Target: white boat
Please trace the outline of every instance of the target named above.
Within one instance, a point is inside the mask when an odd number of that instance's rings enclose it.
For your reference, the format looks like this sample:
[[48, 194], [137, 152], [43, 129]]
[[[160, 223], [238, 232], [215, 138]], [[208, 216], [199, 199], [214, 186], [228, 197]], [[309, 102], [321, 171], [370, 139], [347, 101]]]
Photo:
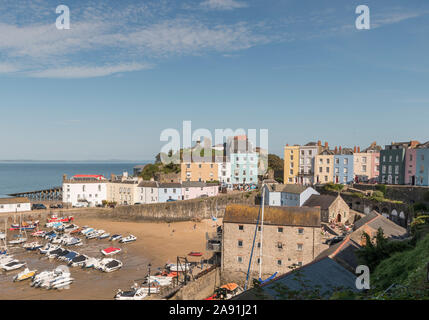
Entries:
[[27, 267], [25, 270], [16, 275], [13, 279], [14, 283], [16, 281], [21, 281], [32, 278], [34, 277], [37, 271], [38, 270], [29, 270]]
[[70, 266], [73, 267], [84, 266], [87, 261], [88, 261], [89, 257], [85, 255], [81, 254], [72, 259], [69, 263]]
[[68, 272], [68, 269], [57, 267], [57, 268], [51, 271], [44, 271], [41, 273], [35, 276], [32, 281], [31, 286], [44, 288], [49, 289], [52, 283], [56, 280], [60, 278], [70, 278], [70, 272]]
[[17, 260], [12, 257], [14, 256], [6, 255], [2, 255], [0, 258], [0, 269], [2, 265], [9, 263], [13, 261], [15, 261]]
[[167, 266], [171, 272], [180, 272], [189, 271], [191, 266], [190, 267], [190, 263], [185, 263], [187, 264], [181, 264], [177, 265], [175, 264], [171, 264], [167, 265]]
[[46, 231], [42, 230], [38, 230], [40, 231], [36, 231], [31, 234], [31, 236], [36, 237], [44, 237], [46, 235]]
[[29, 251], [33, 251], [43, 247], [43, 245], [41, 243], [37, 242], [30, 242], [32, 243], [27, 243], [23, 245], [23, 248]]
[[115, 271], [121, 268], [123, 264], [122, 263], [121, 261], [114, 259], [106, 258], [101, 260], [100, 264], [97, 269], [107, 273]]
[[94, 258], [90, 257], [92, 258], [88, 258], [84, 265], [82, 265], [82, 268], [93, 268], [97, 269], [100, 264], [101, 259]]
[[61, 244], [62, 242], [67, 240], [67, 237], [65, 236], [61, 236], [57, 235], [56, 237], [51, 240], [51, 243], [56, 244]]
[[46, 289], [60, 289], [66, 287], [68, 287], [72, 282], [73, 284], [74, 279], [69, 276], [59, 276], [61, 277], [56, 278], [52, 281], [50, 283], [48, 288]]
[[58, 255], [62, 254], [65, 250], [63, 248], [59, 247], [57, 249], [49, 251], [46, 255], [49, 259], [55, 258], [59, 256]]
[[105, 239], [110, 237], [110, 233], [105, 232], [103, 233], [102, 234], [98, 236], [98, 239], [102, 240], [100, 239]]
[[78, 246], [82, 245], [82, 240], [76, 237], [72, 237], [68, 239], [63, 242], [64, 245], [69, 246]]
[[116, 294], [114, 298], [116, 300], [143, 300], [147, 295], [147, 293], [141, 288], [131, 288], [131, 290], [129, 291], [123, 291], [119, 289]]
[[20, 235], [17, 238], [17, 239], [9, 241], [9, 244], [21, 244], [27, 241], [27, 238]]
[[94, 229], [89, 227], [87, 227], [81, 230], [81, 232], [82, 235], [85, 235], [90, 232], [94, 231]]
[[151, 295], [152, 294], [156, 294], [160, 292], [160, 287], [158, 286], [154, 283], [152, 285], [152, 282], [149, 288], [149, 285], [145, 284], [141, 287], [140, 288], [144, 293], [148, 294], [150, 290]]
[[[89, 239], [93, 239], [98, 238], [99, 235], [103, 233], [105, 232], [102, 230], [98, 231], [99, 230], [95, 230], [93, 231], [92, 231], [86, 234], [86, 238]], [[101, 231], [101, 233], [99, 232]]]
[[122, 235], [116, 234], [115, 234], [110, 237], [110, 241], [116, 241], [122, 239]]
[[154, 285], [158, 284], [160, 286], [168, 286], [172, 283], [173, 277], [161, 276], [149, 276], [151, 277], [146, 277], [146, 281], [154, 284]]
[[47, 254], [61, 247], [59, 246], [61, 245], [54, 245], [50, 243], [47, 243], [44, 247], [40, 248], [39, 247], [39, 252], [42, 254]]
[[0, 232], [0, 240], [5, 240], [6, 238], [6, 233], [2, 232]]
[[12, 261], [6, 264], [4, 264], [0, 267], [5, 271], [10, 271], [19, 269], [25, 266], [26, 264], [26, 263], [21, 261], [15, 260]]
[[80, 227], [74, 224], [71, 224], [69, 225], [66, 227], [65, 227], [64, 231], [65, 233], [69, 233], [73, 231], [78, 229]]
[[119, 240], [120, 243], [127, 243], [131, 242], [136, 241], [137, 237], [134, 236], [134, 235], [130, 235], [126, 237]]

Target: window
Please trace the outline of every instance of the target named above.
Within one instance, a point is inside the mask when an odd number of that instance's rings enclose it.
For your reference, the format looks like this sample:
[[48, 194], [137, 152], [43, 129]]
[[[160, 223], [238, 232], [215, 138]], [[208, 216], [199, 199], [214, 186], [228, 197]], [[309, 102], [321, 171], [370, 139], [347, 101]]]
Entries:
[[173, 193], [176, 193], [176, 189], [173, 189]]
[[261, 231], [261, 226], [258, 226], [258, 231]]
[[304, 233], [304, 229], [302, 228], [298, 228], [298, 234], [303, 234]]
[[396, 165], [395, 168], [395, 174], [399, 174], [399, 165]]
[[323, 159], [321, 158], [319, 158], [319, 164], [323, 164]]
[[396, 155], [396, 162], [399, 162], [399, 155]]
[[339, 164], [339, 158], [335, 158], [335, 164]]
[[277, 260], [277, 263], [280, 267], [282, 264], [282, 260]]
[[321, 167], [319, 167], [319, 173], [322, 173], [323, 172], [323, 168]]
[[238, 247], [241, 247], [239, 248], [243, 247], [243, 241], [242, 240], [238, 240]]
[[326, 167], [326, 173], [329, 173], [330, 169], [329, 167]]
[[243, 258], [240, 256], [237, 257], [237, 262], [240, 263], [244, 262], [243, 261]]
[[186, 164], [186, 167], [189, 168], [190, 168], [190, 164]]
[[291, 176], [293, 174], [293, 170], [291, 168], [290, 172]]
[[326, 159], [327, 164], [331, 163], [330, 162], [330, 159], [328, 159], [330, 158]]
[[98, 191], [101, 191], [101, 185], [98, 185]]
[[279, 249], [283, 249], [283, 244], [280, 242], [277, 243], [277, 248]]
[[278, 227], [278, 232], [281, 233], [283, 232], [283, 227]]
[[244, 226], [242, 225], [240, 225], [238, 226], [239, 230], [244, 230]]
[[299, 244], [301, 243], [297, 244], [297, 249], [298, 251], [302, 251], [303, 247], [303, 244]]
[[365, 172], [366, 172], [367, 165], [366, 167], [366, 165], [362, 165], [362, 171]]
[[259, 248], [261, 247], [261, 243], [259, 241], [257, 244], [258, 249]]
[[344, 165], [348, 165], [348, 158], [344, 158]]
[[167, 189], [164, 189], [164, 193], [167, 193]]

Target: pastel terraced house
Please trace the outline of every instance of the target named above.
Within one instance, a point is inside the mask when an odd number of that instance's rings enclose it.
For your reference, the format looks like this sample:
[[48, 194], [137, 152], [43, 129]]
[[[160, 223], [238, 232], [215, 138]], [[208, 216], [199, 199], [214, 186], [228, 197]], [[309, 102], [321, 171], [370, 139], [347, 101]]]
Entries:
[[218, 164], [215, 162], [181, 162], [181, 182], [188, 181], [198, 181], [202, 182], [211, 181], [219, 181], [218, 172]]
[[258, 169], [259, 157], [258, 153], [250, 152], [252, 153], [230, 153], [231, 169], [231, 175], [232, 184], [236, 185], [239, 184], [258, 184]]
[[201, 182], [190, 181], [186, 181], [182, 183], [182, 196], [183, 200], [187, 200], [204, 197], [212, 197], [218, 195], [219, 186], [218, 184]]
[[334, 150], [324, 150], [315, 157], [315, 179], [314, 179], [316, 184], [324, 184], [329, 183], [334, 181], [333, 177], [334, 167]]
[[334, 183], [345, 184], [352, 183], [354, 180], [354, 163], [353, 150], [348, 148], [343, 149], [340, 145], [339, 149], [335, 148], [334, 161]]
[[421, 186], [428, 186], [429, 184], [429, 141], [425, 143], [418, 145], [416, 149], [416, 185]]
[[290, 146], [287, 144], [284, 148], [284, 183], [287, 184], [294, 184], [298, 183], [299, 163], [299, 145]]
[[168, 201], [174, 201], [181, 200], [183, 199], [182, 194], [182, 185], [179, 183], [161, 183], [159, 184], [158, 193], [158, 202], [160, 203], [164, 203]]
[[137, 203], [147, 204], [154, 203], [158, 203], [159, 185], [159, 183], [155, 181], [142, 181], [138, 184], [137, 189], [137, 195], [136, 199]]

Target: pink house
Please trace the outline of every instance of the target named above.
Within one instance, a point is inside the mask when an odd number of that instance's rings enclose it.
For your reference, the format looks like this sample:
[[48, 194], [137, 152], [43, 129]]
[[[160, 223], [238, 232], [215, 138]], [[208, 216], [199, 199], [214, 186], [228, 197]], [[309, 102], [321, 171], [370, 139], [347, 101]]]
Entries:
[[218, 195], [218, 193], [219, 185], [217, 184], [208, 183], [196, 181], [185, 181], [183, 182], [182, 183], [182, 199], [184, 200], [188, 200], [203, 197], [210, 197]]
[[370, 179], [378, 179], [380, 166], [380, 153], [378, 152], [375, 152], [371, 153], [371, 166]]
[[406, 151], [405, 160], [405, 184], [414, 185], [416, 184], [415, 178], [416, 176], [416, 149], [412, 148], [408, 148]]

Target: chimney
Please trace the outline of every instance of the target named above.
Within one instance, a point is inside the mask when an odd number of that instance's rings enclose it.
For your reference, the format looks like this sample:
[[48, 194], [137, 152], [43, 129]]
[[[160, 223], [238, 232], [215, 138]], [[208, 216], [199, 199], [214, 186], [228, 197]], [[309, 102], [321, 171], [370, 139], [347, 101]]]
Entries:
[[339, 152], [340, 154], [342, 150], [342, 146], [339, 146]]
[[410, 147], [413, 148], [419, 144], [419, 141], [411, 141], [410, 143]]
[[328, 149], [329, 149], [329, 147], [328, 142], [325, 142], [325, 148]]
[[318, 140], [317, 145], [320, 146], [321, 146], [321, 142], [322, 141]]
[[357, 147], [355, 145], [354, 147], [354, 153], [358, 152], [357, 151]]
[[334, 150], [336, 154], [338, 151], [338, 149], [336, 145], [335, 147], [335, 150]]
[[360, 153], [360, 146], [358, 146], [357, 151], [358, 149], [358, 153]]
[[289, 146], [289, 144], [286, 144], [286, 146]]
[[111, 177], [111, 181], [114, 181], [115, 177], [115, 176], [112, 172]]
[[67, 175], [65, 174], [63, 174], [63, 181], [64, 183], [67, 179]]

